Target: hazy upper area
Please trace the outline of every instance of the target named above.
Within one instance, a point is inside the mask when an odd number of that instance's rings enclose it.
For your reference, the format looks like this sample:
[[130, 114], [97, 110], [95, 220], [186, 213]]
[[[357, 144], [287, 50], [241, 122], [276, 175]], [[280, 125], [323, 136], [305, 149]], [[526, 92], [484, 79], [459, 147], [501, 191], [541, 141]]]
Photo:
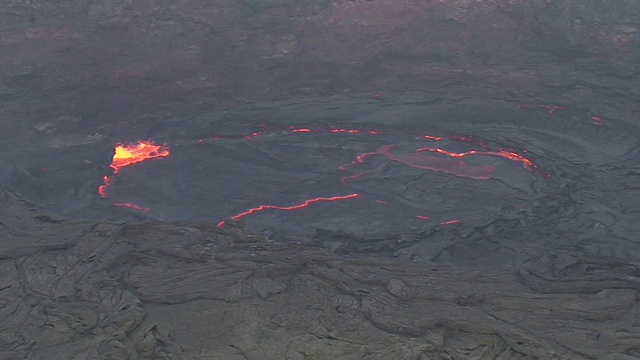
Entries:
[[[31, 133], [80, 130], [93, 136], [110, 132], [117, 119], [134, 118], [160, 109], [230, 107], [241, 102], [318, 95], [420, 91], [443, 97], [472, 97], [538, 101], [586, 106], [614, 117], [637, 114], [640, 92], [636, 79], [640, 62], [639, 31], [640, 4], [634, 0], [562, 0], [558, 1], [448, 0], [256, 0], [170, 1], [88, 0], [64, 2], [4, 0], [0, 13], [0, 116], [14, 120], [3, 123], [2, 139], [14, 128]], [[54, 121], [44, 129], [41, 120]]]

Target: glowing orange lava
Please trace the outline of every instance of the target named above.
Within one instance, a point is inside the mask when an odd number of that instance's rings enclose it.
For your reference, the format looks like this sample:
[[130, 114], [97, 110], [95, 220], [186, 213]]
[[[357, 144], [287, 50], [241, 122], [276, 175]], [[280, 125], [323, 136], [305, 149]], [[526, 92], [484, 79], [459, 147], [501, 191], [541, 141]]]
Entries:
[[[473, 165], [457, 159], [473, 156], [493, 156], [520, 163], [527, 170], [539, 173], [547, 178], [552, 176], [526, 157], [515, 152], [501, 149], [492, 151], [489, 145], [479, 138], [458, 135], [440, 136], [425, 134], [417, 137], [432, 142], [439, 142], [446, 139], [451, 141], [467, 143], [480, 149], [461, 152], [448, 151], [441, 147], [424, 146], [405, 154], [396, 154], [391, 151], [399, 145], [384, 145], [373, 151], [361, 153], [350, 163], [339, 167], [340, 171], [346, 171], [353, 167], [366, 162], [369, 157], [385, 157], [390, 160], [415, 168], [447, 173], [457, 176], [480, 180], [489, 180], [496, 167], [487, 165]], [[97, 190], [101, 198], [108, 198], [107, 191], [121, 169], [152, 159], [167, 157], [171, 154], [167, 146], [157, 145], [152, 142], [139, 141], [134, 144], [116, 144], [110, 168], [114, 171], [112, 175], [103, 177], [103, 183]], [[315, 203], [340, 201], [364, 197], [360, 194], [354, 193], [341, 196], [311, 198], [292, 206], [260, 205], [230, 217], [235, 221], [266, 210], [294, 211], [304, 209]], [[276, 131], [276, 135], [289, 132], [297, 134], [309, 133], [340, 134], [345, 137], [358, 134], [367, 135], [382, 135], [383, 131], [331, 127], [322, 129], [290, 126]], [[275, 130], [271, 130], [265, 125], [261, 125], [262, 130], [253, 132], [247, 135], [218, 135], [198, 140], [197, 143], [206, 143], [212, 140], [229, 139], [245, 139], [251, 141], [264, 135], [269, 135]], [[560, 105], [520, 104], [516, 108], [547, 111], [550, 115], [565, 108]], [[348, 187], [352, 181], [361, 179], [371, 172], [379, 172], [382, 166], [370, 171], [365, 171], [342, 177], [341, 182]], [[113, 205], [128, 208], [145, 213], [152, 210], [132, 203], [114, 203]], [[440, 225], [453, 225], [462, 223], [459, 218], [440, 222]], [[426, 221], [433, 220], [429, 215], [417, 214], [414, 219]], [[593, 124], [605, 124], [601, 117], [592, 116]], [[372, 200], [378, 204], [390, 204], [382, 200]], [[219, 221], [218, 227], [224, 226], [226, 221]], [[521, 152], [527, 153], [526, 149]]]
[[[112, 182], [113, 178], [121, 169], [131, 165], [137, 164], [151, 159], [167, 157], [171, 154], [167, 146], [157, 145], [152, 142], [143, 141], [139, 141], [135, 144], [117, 144], [114, 150], [115, 150], [110, 167], [113, 171], [113, 176], [103, 176], [103, 184], [98, 189], [98, 194], [105, 199], [107, 197], [106, 190]], [[127, 204], [129, 207], [134, 208], [138, 205], [132, 204]]]
[[447, 151], [441, 148], [422, 147], [414, 151], [417, 153], [422, 152], [433, 152], [448, 156], [454, 158], [461, 158], [473, 155], [477, 155], [494, 156], [501, 157], [511, 161], [518, 162], [522, 163], [524, 168], [533, 171], [539, 168], [532, 161], [514, 152], [506, 151], [502, 150], [498, 151], [481, 151], [473, 150], [459, 153]]
[[151, 142], [140, 141], [136, 144], [125, 145], [121, 144], [116, 145], [112, 163], [110, 166], [114, 171], [116, 175], [120, 169], [135, 164], [151, 159], [170, 156], [170, 152], [168, 148], [160, 145], [156, 145]]
[[443, 225], [453, 225], [461, 223], [461, 220], [456, 219], [454, 220], [450, 220], [441, 222], [440, 224]]
[[[443, 172], [455, 175], [461, 177], [466, 177], [479, 180], [485, 180], [490, 179], [490, 175], [496, 168], [492, 166], [473, 166], [460, 161], [456, 162], [416, 152], [403, 156], [392, 155], [391, 150], [397, 145], [386, 145], [379, 148], [377, 152], [391, 160], [401, 163], [414, 168], [431, 170], [437, 172]], [[450, 156], [459, 155], [456, 153], [450, 153], [442, 150], [442, 153]]]
[[[245, 217], [261, 211], [268, 210], [277, 210], [290, 211], [299, 210], [305, 208], [314, 203], [321, 202], [329, 202], [345, 200], [357, 198], [361, 197], [361, 195], [357, 193], [342, 196], [326, 197], [321, 197], [305, 200], [303, 203], [291, 206], [286, 207], [271, 205], [262, 205], [248, 210], [239, 214], [232, 216], [231, 219], [238, 220]], [[220, 221], [217, 226], [221, 227], [225, 225], [225, 221]]]

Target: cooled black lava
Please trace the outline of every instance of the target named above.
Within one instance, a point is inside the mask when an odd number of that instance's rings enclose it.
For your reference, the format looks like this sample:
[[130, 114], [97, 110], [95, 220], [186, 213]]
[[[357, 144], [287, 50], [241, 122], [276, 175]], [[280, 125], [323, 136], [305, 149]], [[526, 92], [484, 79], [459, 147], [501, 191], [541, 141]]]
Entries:
[[40, 183], [36, 192], [26, 186], [15, 170], [12, 174], [14, 187], [33, 199], [59, 212], [88, 217], [113, 216], [106, 209], [114, 206], [122, 208], [118, 216], [166, 220], [207, 222], [223, 226], [228, 219], [242, 220], [252, 229], [296, 237], [310, 235], [322, 230], [370, 236], [386, 236], [403, 233], [417, 233], [445, 227], [459, 227], [475, 231], [499, 220], [515, 221], [514, 227], [542, 221], [561, 222], [559, 214], [577, 210], [584, 205], [582, 201], [556, 202], [566, 188], [598, 190], [603, 184], [597, 177], [607, 175], [593, 170], [608, 166], [632, 166], [638, 145], [637, 129], [629, 124], [601, 117], [584, 110], [552, 105], [466, 103], [451, 105], [433, 105], [414, 100], [384, 101], [369, 99], [331, 99], [323, 101], [269, 104], [249, 109], [203, 114], [178, 121], [157, 122], [146, 138], [136, 139], [128, 134], [110, 143], [136, 144], [134, 140], [156, 141], [167, 153], [161, 157], [106, 171], [88, 167], [71, 178], [65, 170], [57, 177], [49, 168], [72, 163], [71, 158], [79, 155], [77, 149], [49, 149], [40, 162], [24, 169]]

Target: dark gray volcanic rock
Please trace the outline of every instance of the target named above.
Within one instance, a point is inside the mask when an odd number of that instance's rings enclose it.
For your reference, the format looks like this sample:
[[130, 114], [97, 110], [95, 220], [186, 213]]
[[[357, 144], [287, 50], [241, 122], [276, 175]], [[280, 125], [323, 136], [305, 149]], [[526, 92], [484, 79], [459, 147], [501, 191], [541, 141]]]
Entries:
[[95, 0], [57, 3], [7, 0], [0, 7], [0, 93], [3, 127], [33, 131], [33, 125], [44, 120], [55, 122], [48, 130], [60, 129], [74, 117], [86, 135], [107, 132], [111, 121], [124, 118], [131, 119], [158, 108], [230, 106], [240, 99], [265, 100], [295, 96], [356, 92], [373, 94], [403, 91], [433, 92], [441, 96], [464, 96], [565, 103], [607, 111], [612, 117], [637, 113], [640, 92], [637, 81], [640, 52], [639, 42], [640, 4], [632, 0], [501, 1], [444, 0], [330, 0], [164, 1]]
[[608, 257], [578, 256], [552, 252], [526, 262], [520, 269], [496, 270], [372, 258], [351, 259], [322, 250], [279, 242], [230, 224], [222, 230], [202, 225], [149, 223], [125, 225], [73, 221], [45, 214], [5, 189], [0, 189], [0, 237], [4, 243], [0, 253], [0, 322], [0, 355], [6, 359], [328, 359], [632, 359], [640, 356], [636, 345], [639, 341], [637, 291], [640, 286], [637, 262]]
[[[517, 251], [523, 262], [476, 266], [404, 258], [401, 252], [408, 238], [374, 239], [349, 233], [350, 248], [341, 253], [254, 233], [233, 222], [220, 230], [211, 225], [154, 222], [121, 224], [70, 219], [42, 211], [0, 184], [0, 359], [590, 359], [623, 360], [640, 358], [638, 231], [638, 167], [609, 162], [610, 153], [592, 154], [589, 139], [579, 148], [598, 162], [575, 162], [576, 172], [564, 174], [568, 184], [598, 184], [598, 193], [567, 185], [540, 205], [558, 210], [553, 221], [532, 224], [539, 231], [521, 239], [500, 222], [487, 227], [482, 248], [463, 234], [453, 234], [461, 247], [448, 248], [427, 236], [417, 250], [427, 253], [465, 252], [460, 256], [475, 257], [474, 249], [495, 249], [499, 255]], [[0, 176], [14, 181], [14, 190], [27, 189], [39, 196], [78, 200], [79, 192], [55, 193], [19, 164], [8, 168], [7, 153], [29, 158], [47, 148], [49, 157], [85, 151], [102, 156], [75, 156], [75, 162], [53, 170], [56, 182], [77, 174], [107, 173], [114, 141], [134, 141], [157, 134], [156, 124], [174, 121], [177, 133], [186, 114], [235, 109], [261, 102], [355, 94], [385, 100], [398, 94], [419, 93], [423, 100], [452, 104], [466, 98], [536, 104], [559, 104], [590, 109], [589, 117], [605, 116], [639, 124], [640, 4], [637, 0], [240, 0], [142, 0], [83, 0], [56, 2], [40, 0], [1, 0], [0, 13]], [[523, 251], [506, 247], [499, 237], [523, 242]], [[578, 241], [570, 247], [559, 246], [564, 238]], [[95, 198], [82, 198], [89, 209]], [[637, 157], [637, 149], [624, 155]]]
[[131, 124], [127, 139], [150, 138], [165, 144], [171, 155], [115, 171], [106, 167], [118, 137], [76, 139], [54, 131], [47, 142], [34, 142], [0, 151], [0, 182], [47, 210], [68, 217], [108, 221], [157, 220], [217, 223], [229, 218], [244, 219], [248, 228], [284, 240], [317, 245], [340, 253], [420, 259], [464, 265], [500, 266], [520, 264], [549, 250], [613, 256], [639, 261], [637, 212], [639, 208], [637, 178], [640, 133], [637, 126], [611, 118], [595, 116], [587, 109], [568, 107], [558, 108], [485, 100], [440, 101], [423, 96], [398, 96], [393, 100], [389, 94], [384, 100], [351, 96], [319, 97], [307, 100], [254, 103], [241, 109], [200, 113], [196, 116], [155, 119], [154, 124]]

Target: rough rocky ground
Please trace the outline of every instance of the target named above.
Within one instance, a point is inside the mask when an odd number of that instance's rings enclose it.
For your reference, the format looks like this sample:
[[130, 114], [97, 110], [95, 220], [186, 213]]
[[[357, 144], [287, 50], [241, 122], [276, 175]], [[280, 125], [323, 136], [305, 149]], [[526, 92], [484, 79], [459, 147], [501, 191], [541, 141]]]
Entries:
[[640, 357], [638, 315], [639, 262], [609, 257], [579, 256], [553, 252], [531, 259], [519, 268], [479, 268], [368, 257], [356, 259], [247, 232], [233, 223], [222, 229], [204, 225], [150, 223], [121, 225], [70, 220], [44, 213], [4, 188], [0, 193], [2, 246], [0, 352], [5, 359], [338, 359], [632, 359]]
[[[335, 252], [252, 233], [236, 223], [219, 230], [212, 225], [161, 222], [120, 224], [69, 219], [39, 209], [3, 186], [0, 190], [0, 356], [7, 359], [330, 359], [590, 359], [623, 360], [640, 358], [637, 235], [637, 167], [602, 166], [593, 176], [602, 183], [601, 197], [593, 198], [586, 192], [563, 192], [561, 197], [602, 226], [590, 230], [572, 222], [555, 223], [540, 240], [550, 244], [577, 231], [584, 236], [584, 248], [546, 250], [517, 265], [475, 266], [395, 259], [375, 252]], [[127, 141], [153, 130], [158, 119], [169, 119], [183, 112], [231, 109], [259, 101], [358, 93], [382, 99], [389, 94], [420, 92], [435, 100], [470, 98], [571, 105], [639, 124], [640, 3], [635, 0], [484, 0], [316, 0], [168, 1], [84, 0], [57, 2], [38, 0], [0, 0], [0, 151], [5, 153], [96, 144], [103, 147], [105, 169], [109, 162], [110, 140], [125, 136]], [[571, 218], [576, 215], [557, 202], [558, 215]], [[626, 248], [611, 247], [610, 239], [626, 239]], [[501, 236], [516, 236], [497, 226], [491, 229]], [[89, 171], [84, 163], [77, 163], [78, 171]]]

